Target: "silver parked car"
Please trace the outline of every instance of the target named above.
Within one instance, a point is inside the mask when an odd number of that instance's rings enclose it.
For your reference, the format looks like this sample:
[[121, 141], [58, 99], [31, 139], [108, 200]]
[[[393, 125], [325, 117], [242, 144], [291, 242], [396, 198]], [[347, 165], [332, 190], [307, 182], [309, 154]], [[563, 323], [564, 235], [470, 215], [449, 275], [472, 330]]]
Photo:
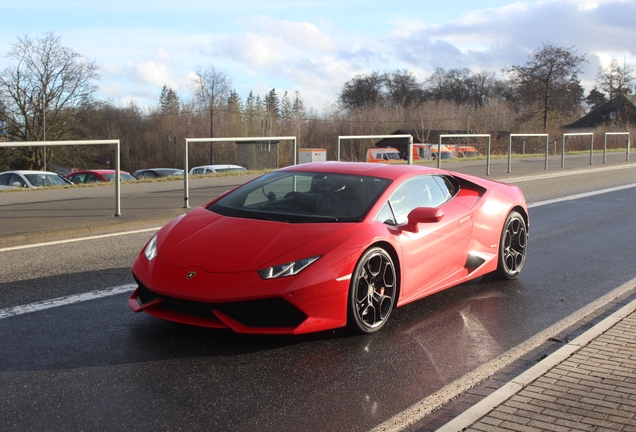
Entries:
[[138, 179], [153, 179], [162, 177], [166, 177], [177, 176], [181, 177], [184, 175], [184, 171], [180, 169], [170, 168], [153, 168], [151, 169], [145, 169], [137, 170], [133, 172], [133, 176]]
[[204, 175], [218, 173], [233, 171], [246, 171], [246, 168], [237, 165], [223, 164], [219, 164], [217, 165], [209, 165], [199, 166], [192, 168], [189, 172], [190, 175]]
[[25, 188], [35, 188], [53, 186], [65, 186], [72, 185], [72, 183], [55, 173], [46, 171], [20, 170], [1, 172], [0, 175], [0, 189]]

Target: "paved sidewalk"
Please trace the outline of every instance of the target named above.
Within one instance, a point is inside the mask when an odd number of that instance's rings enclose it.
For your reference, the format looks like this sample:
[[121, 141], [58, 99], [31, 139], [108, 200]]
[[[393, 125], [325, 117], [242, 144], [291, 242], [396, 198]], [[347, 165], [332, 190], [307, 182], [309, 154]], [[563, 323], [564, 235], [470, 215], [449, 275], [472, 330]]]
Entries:
[[531, 368], [442, 427], [437, 431], [636, 431], [636, 300], [634, 300]]

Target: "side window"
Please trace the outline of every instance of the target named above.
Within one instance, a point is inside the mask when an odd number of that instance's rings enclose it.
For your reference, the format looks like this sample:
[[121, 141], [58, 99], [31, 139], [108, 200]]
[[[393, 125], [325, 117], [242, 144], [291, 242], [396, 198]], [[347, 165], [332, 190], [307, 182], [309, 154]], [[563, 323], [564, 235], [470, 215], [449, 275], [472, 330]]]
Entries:
[[84, 182], [85, 174], [76, 174], [78, 175], [73, 175], [69, 177], [69, 180], [75, 184], [79, 184]]
[[10, 173], [8, 173], [0, 175], [0, 185], [9, 185], [9, 183], [8, 182], [11, 175]]
[[437, 207], [447, 201], [433, 176], [428, 175], [413, 178], [406, 181], [395, 190], [389, 199], [391, 205], [395, 214], [395, 224], [401, 224], [406, 223], [408, 214], [414, 209], [420, 207]]
[[394, 225], [396, 224], [393, 215], [393, 213], [390, 206], [388, 202], [383, 206], [383, 207], [376, 217], [375, 220], [385, 224]]
[[192, 175], [199, 175], [203, 174], [203, 169], [194, 169]]
[[16, 174], [12, 174], [10, 179], [9, 181], [9, 185], [14, 185], [12, 184], [18, 183], [19, 185], [19, 187], [26, 187], [26, 184], [24, 180], [20, 176]]
[[459, 192], [460, 186], [459, 182], [453, 177], [444, 175], [445, 176], [434, 176], [434, 178], [438, 184], [442, 192], [442, 193], [446, 195], [446, 201], [453, 197]]
[[101, 181], [98, 177], [91, 174], [89, 174], [86, 176], [85, 183], [101, 182], [99, 181]]

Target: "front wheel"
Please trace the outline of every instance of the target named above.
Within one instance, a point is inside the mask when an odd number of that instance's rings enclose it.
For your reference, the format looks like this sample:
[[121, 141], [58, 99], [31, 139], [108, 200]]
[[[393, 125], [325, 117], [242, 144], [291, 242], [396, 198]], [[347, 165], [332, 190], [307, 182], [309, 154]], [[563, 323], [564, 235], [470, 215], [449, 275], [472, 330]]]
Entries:
[[374, 247], [366, 251], [358, 261], [351, 279], [349, 298], [348, 323], [349, 327], [360, 333], [372, 333], [378, 331], [387, 321], [395, 303], [397, 291], [397, 280], [395, 266], [391, 257], [385, 250], [379, 247]]
[[500, 277], [504, 279], [513, 279], [519, 274], [524, 264], [527, 250], [527, 243], [528, 235], [526, 223], [522, 216], [517, 211], [513, 211], [508, 215], [503, 228], [500, 243], [497, 272]]

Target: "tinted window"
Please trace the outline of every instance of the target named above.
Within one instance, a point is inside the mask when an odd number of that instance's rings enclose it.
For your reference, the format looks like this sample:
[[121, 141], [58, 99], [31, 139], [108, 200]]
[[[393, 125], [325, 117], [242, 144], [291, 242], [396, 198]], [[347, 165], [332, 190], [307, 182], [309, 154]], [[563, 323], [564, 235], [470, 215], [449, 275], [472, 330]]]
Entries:
[[211, 205], [208, 209], [217, 213], [228, 216], [295, 222], [360, 221], [366, 214], [390, 182], [389, 180], [362, 176], [327, 173], [315, 173], [273, 172], [243, 186]]
[[435, 179], [442, 192], [445, 196], [447, 200], [451, 198], [456, 195], [459, 190], [459, 184], [456, 179], [449, 176], [434, 176], [434, 180]]
[[69, 180], [75, 184], [79, 184], [84, 183], [86, 176], [86, 174], [74, 174], [76, 175], [71, 175], [69, 178]]
[[438, 207], [446, 201], [445, 197], [433, 176], [422, 176], [408, 179], [395, 190], [389, 199], [390, 206], [393, 211], [394, 217], [394, 223], [399, 224], [406, 223], [408, 214], [414, 209], [420, 207]]
[[17, 183], [19, 187], [25, 187], [27, 186], [26, 183], [22, 177], [16, 174], [11, 174], [11, 177], [9, 181], [9, 185], [13, 185], [16, 183]]
[[0, 185], [9, 185], [9, 179], [11, 175], [10, 173], [0, 174]]

